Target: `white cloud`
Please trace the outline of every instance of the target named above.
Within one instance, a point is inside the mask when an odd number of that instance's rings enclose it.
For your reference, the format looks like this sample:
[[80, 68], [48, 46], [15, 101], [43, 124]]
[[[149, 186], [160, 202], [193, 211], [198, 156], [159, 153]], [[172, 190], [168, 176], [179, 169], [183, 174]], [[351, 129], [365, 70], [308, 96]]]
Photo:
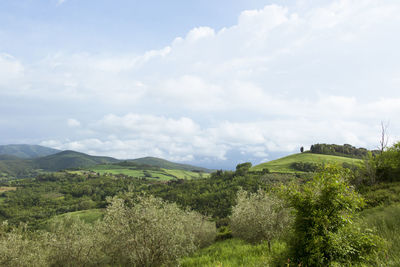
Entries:
[[71, 127], [79, 127], [81, 124], [78, 120], [74, 119], [68, 119], [67, 122], [68, 126]]
[[67, 1], [65, 0], [57, 0], [57, 5], [61, 5], [65, 3]]
[[[342, 143], [373, 147], [379, 132], [379, 122], [389, 120], [393, 128], [393, 136], [400, 136], [400, 92], [399, 88], [400, 58], [399, 48], [400, 6], [399, 1], [351, 0], [339, 0], [312, 7], [308, 4], [299, 4], [295, 7], [268, 5], [261, 9], [244, 11], [239, 15], [237, 24], [223, 29], [213, 29], [209, 27], [196, 27], [163, 48], [149, 51], [141, 55], [116, 53], [112, 55], [88, 53], [70, 54], [62, 52], [48, 56], [40, 61], [26, 64], [8, 55], [0, 55], [0, 97], [14, 97], [40, 103], [54, 102], [88, 116], [84, 119], [75, 114], [65, 117], [65, 112], [59, 112], [64, 121], [73, 115], [76, 121], [90, 121], [68, 140], [62, 139], [58, 145], [64, 148], [74, 148], [126, 158], [143, 155], [156, 155], [170, 158], [191, 160], [204, 158], [225, 159], [233, 149], [260, 158], [270, 158], [270, 151], [297, 151], [299, 146], [317, 142]], [[69, 127], [80, 125], [68, 120]]]

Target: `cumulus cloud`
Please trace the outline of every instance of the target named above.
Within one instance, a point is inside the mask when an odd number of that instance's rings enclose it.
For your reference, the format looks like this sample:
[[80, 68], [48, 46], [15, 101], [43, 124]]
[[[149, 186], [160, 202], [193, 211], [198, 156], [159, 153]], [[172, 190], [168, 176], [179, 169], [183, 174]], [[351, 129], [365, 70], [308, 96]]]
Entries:
[[78, 127], [80, 126], [80, 122], [78, 120], [74, 119], [68, 119], [67, 122], [68, 126], [71, 127]]
[[[58, 114], [70, 126], [80, 126], [81, 131], [67, 139], [48, 138], [43, 144], [56, 144], [60, 148], [79, 149], [84, 151], [127, 158], [136, 156], [153, 155], [179, 160], [228, 159], [232, 151], [259, 159], [269, 158], [271, 152], [291, 152], [315, 142], [346, 143], [374, 148], [379, 131], [380, 120], [391, 121], [393, 136], [399, 136], [400, 93], [399, 89], [400, 53], [398, 48], [400, 24], [400, 5], [397, 1], [353, 0], [336, 0], [324, 5], [286, 7], [282, 5], [268, 5], [261, 9], [242, 11], [236, 24], [218, 30], [204, 26], [194, 28], [161, 49], [151, 50], [141, 55], [127, 54], [102, 55], [88, 52], [76, 54], [59, 53], [51, 55], [31, 64], [24, 64], [17, 58], [7, 55], [0, 55], [0, 96], [21, 98], [40, 103], [55, 102], [89, 115], [84, 120], [77, 115]], [[79, 121], [89, 121], [83, 128]], [[74, 116], [76, 121], [68, 121], [69, 116]]]

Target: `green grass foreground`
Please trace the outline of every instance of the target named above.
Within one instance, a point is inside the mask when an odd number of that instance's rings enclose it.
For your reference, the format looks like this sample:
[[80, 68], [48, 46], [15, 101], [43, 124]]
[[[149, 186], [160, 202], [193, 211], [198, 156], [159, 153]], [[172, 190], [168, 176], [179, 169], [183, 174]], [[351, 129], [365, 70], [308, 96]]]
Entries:
[[362, 163], [362, 160], [358, 159], [338, 156], [319, 154], [310, 153], [299, 153], [288, 156], [275, 160], [274, 160], [254, 166], [249, 170], [254, 171], [260, 171], [266, 168], [273, 172], [290, 173], [299, 172], [292, 168], [290, 164], [297, 162], [307, 163], [324, 164], [337, 164], [341, 165], [345, 163], [352, 165], [357, 165]]
[[262, 243], [257, 245], [253, 245], [241, 240], [235, 238], [217, 242], [210, 246], [199, 251], [192, 256], [183, 258], [180, 262], [178, 266], [187, 267], [195, 266], [216, 267], [247, 266], [249, 267], [268, 266], [272, 265], [285, 250], [285, 244], [283, 243], [276, 242], [272, 244], [271, 252], [269, 252], [267, 243]]
[[378, 207], [370, 209], [365, 210], [361, 212], [360, 217], [361, 221], [365, 223], [369, 227], [376, 231], [375, 232], [387, 242], [387, 254], [386, 259], [381, 259], [382, 266], [400, 266], [400, 204], [396, 204], [391, 206], [383, 207]]

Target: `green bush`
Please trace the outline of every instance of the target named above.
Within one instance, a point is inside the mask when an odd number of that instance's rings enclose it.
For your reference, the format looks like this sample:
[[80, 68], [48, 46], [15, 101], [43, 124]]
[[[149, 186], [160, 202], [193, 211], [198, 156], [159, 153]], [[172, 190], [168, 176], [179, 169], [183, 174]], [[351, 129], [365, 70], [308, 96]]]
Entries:
[[0, 266], [43, 266], [47, 265], [47, 252], [44, 248], [44, 242], [40, 238], [40, 236], [32, 235], [26, 230], [26, 226], [22, 225], [18, 227], [14, 228], [10, 228], [7, 223], [8, 222], [3, 222], [0, 226]]
[[123, 199], [114, 198], [106, 211], [102, 225], [102, 233], [107, 238], [103, 240], [104, 253], [110, 257], [112, 265], [157, 266], [173, 263], [179, 258], [192, 252], [199, 247], [210, 243], [214, 240], [216, 232], [215, 224], [208, 221], [199, 214], [179, 209], [177, 205], [168, 203], [152, 196], [139, 196], [134, 203], [125, 203]]
[[76, 217], [67, 216], [60, 219], [56, 220], [51, 224], [49, 233], [43, 233], [46, 247], [49, 255], [47, 261], [48, 265], [53, 266], [97, 266], [106, 263], [107, 260], [100, 247], [101, 243], [99, 241], [103, 239], [99, 232], [98, 225], [89, 224]]
[[353, 223], [353, 217], [355, 213], [363, 204], [363, 200], [351, 187], [348, 182], [350, 174], [349, 170], [328, 166], [300, 189], [297, 185], [286, 189], [289, 201], [296, 212], [296, 216], [294, 226], [294, 233], [291, 244], [291, 254], [295, 262], [300, 263], [306, 266], [329, 266], [335, 263], [350, 265], [353, 263], [369, 262], [375, 259], [382, 243], [380, 238], [368, 231], [363, 231]]
[[230, 226], [232, 231], [232, 235], [252, 243], [258, 243], [263, 241], [267, 241], [269, 245], [272, 240], [281, 236], [281, 235], [290, 223], [289, 210], [284, 206], [284, 202], [275, 196], [261, 189], [254, 193], [250, 194], [243, 190], [239, 190], [237, 194], [237, 204], [232, 209], [231, 222]]

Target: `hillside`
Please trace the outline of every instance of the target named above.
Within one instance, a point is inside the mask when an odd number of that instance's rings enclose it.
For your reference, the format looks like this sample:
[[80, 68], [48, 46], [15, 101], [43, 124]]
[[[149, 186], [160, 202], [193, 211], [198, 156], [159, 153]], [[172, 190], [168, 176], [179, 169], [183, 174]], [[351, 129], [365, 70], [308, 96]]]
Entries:
[[0, 145], [0, 155], [9, 155], [24, 159], [26, 159], [42, 157], [58, 153], [60, 150], [55, 149], [42, 146], [38, 145], [16, 144], [12, 144], [10, 145]]
[[63, 151], [55, 154], [43, 157], [31, 159], [22, 159], [7, 155], [0, 156], [0, 178], [22, 178], [35, 176], [40, 170], [49, 171], [56, 171], [71, 168], [85, 167], [100, 164], [113, 163], [118, 162], [118, 160], [110, 157], [91, 156], [83, 153], [72, 151]]
[[141, 158], [130, 160], [127, 161], [130, 162], [137, 163], [139, 164], [153, 166], [162, 168], [166, 169], [175, 170], [196, 171], [207, 172], [209, 173], [213, 171], [209, 169], [190, 165], [171, 162], [160, 158], [152, 157], [143, 157], [145, 158]]
[[42, 169], [48, 171], [54, 171], [72, 168], [91, 166], [99, 164], [114, 163], [120, 161], [111, 157], [91, 156], [83, 153], [67, 150], [56, 154], [40, 158], [33, 160], [34, 167], [38, 169]]
[[343, 165], [343, 163], [347, 164], [350, 166], [359, 164], [363, 161], [359, 159], [337, 156], [320, 154], [308, 153], [299, 153], [295, 154], [271, 161], [257, 165], [251, 168], [251, 171], [260, 171], [265, 168], [268, 168], [272, 172], [281, 172], [285, 173], [286, 172], [292, 173], [293, 172], [297, 172], [299, 171], [292, 167], [292, 163], [298, 163], [321, 164], [336, 164]]

